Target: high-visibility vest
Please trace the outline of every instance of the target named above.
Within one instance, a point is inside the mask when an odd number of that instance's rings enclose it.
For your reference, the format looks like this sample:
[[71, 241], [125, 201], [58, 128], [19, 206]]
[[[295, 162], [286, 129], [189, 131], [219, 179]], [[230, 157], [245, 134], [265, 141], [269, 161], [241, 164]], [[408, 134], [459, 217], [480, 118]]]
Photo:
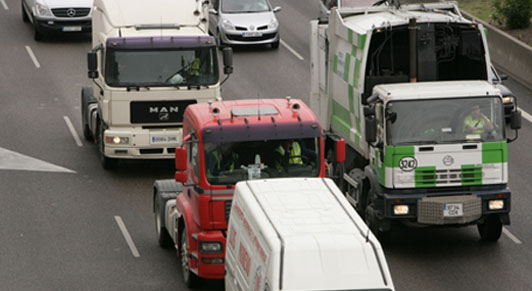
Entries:
[[[216, 160], [216, 169], [219, 171], [223, 170], [222, 169], [222, 161], [223, 157], [221, 153], [219, 151], [216, 151], [212, 152], [213, 155]], [[231, 172], [234, 170], [235, 166], [235, 162], [238, 158], [238, 154], [234, 152], [232, 154], [232, 158], [228, 171]], [[209, 177], [213, 177], [214, 176], [209, 170], [207, 174], [208, 174]]]
[[[304, 164], [303, 163], [301, 156], [301, 148], [298, 142], [292, 142], [292, 145], [289, 156], [288, 163], [292, 165], [300, 164]], [[286, 152], [283, 146], [281, 144], [276, 150], [280, 155], [285, 156]], [[276, 162], [276, 168], [281, 169], [282, 169], [282, 165], [278, 162]]]
[[469, 115], [465, 118], [464, 123], [464, 130], [468, 129], [467, 128], [467, 126], [470, 126], [472, 128], [478, 128], [475, 130], [473, 130], [473, 133], [483, 133], [485, 130], [486, 125], [484, 120], [482, 117], [476, 118], [472, 115]]
[[191, 67], [189, 71], [189, 75], [199, 75], [200, 67], [200, 60], [199, 58], [195, 58], [195, 59], [191, 65]]

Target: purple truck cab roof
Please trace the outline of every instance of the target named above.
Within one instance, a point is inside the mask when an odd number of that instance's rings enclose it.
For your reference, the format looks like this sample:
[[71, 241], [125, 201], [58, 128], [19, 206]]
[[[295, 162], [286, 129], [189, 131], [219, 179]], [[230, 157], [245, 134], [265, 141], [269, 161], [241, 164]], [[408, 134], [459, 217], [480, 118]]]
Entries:
[[211, 36], [158, 36], [156, 37], [123, 37], [109, 38], [106, 43], [107, 48], [122, 49], [175, 49], [186, 48], [209, 47], [216, 47], [215, 39]]

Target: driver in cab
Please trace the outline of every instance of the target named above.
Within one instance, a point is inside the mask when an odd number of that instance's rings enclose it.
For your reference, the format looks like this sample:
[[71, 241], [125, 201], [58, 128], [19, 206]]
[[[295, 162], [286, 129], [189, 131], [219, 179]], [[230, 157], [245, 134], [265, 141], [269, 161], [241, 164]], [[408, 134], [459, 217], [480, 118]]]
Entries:
[[490, 131], [494, 129], [494, 127], [490, 120], [482, 113], [478, 105], [474, 105], [471, 110], [471, 113], [465, 117], [463, 126], [464, 132], [469, 133], [474, 133], [481, 134], [485, 132], [486, 130]]
[[222, 143], [216, 147], [212, 151], [207, 154], [207, 176], [211, 178], [215, 177], [219, 177], [221, 175], [233, 172], [241, 167], [241, 163], [239, 157], [237, 153], [233, 151], [230, 143]]

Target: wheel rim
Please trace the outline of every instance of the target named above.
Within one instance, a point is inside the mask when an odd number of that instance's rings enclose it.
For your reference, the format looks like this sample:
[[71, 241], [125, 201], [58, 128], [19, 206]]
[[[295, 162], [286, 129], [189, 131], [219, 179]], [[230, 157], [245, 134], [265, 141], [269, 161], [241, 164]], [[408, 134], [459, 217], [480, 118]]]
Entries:
[[183, 231], [182, 236], [182, 240], [181, 249], [180, 254], [181, 252], [181, 259], [183, 276], [185, 281], [188, 281], [189, 277], [190, 268], [189, 263], [189, 253], [187, 247], [188, 249], [188, 241], [186, 231]]

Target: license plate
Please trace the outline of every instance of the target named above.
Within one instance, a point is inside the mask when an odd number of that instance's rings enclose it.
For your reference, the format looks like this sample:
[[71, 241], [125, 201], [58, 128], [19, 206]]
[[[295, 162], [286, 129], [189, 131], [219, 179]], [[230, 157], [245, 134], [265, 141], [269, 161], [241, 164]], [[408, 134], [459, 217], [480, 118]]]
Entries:
[[82, 29], [82, 27], [80, 26], [64, 26], [66, 27], [62, 27], [62, 31], [64, 32], [68, 32], [81, 31]]
[[443, 213], [444, 217], [458, 217], [463, 216], [463, 204], [461, 203], [448, 203], [443, 205]]
[[262, 36], [262, 32], [254, 31], [245, 31], [247, 32], [243, 32], [242, 35], [244, 37], [260, 37]]
[[152, 144], [172, 143], [178, 143], [177, 136], [152, 136], [150, 142]]

